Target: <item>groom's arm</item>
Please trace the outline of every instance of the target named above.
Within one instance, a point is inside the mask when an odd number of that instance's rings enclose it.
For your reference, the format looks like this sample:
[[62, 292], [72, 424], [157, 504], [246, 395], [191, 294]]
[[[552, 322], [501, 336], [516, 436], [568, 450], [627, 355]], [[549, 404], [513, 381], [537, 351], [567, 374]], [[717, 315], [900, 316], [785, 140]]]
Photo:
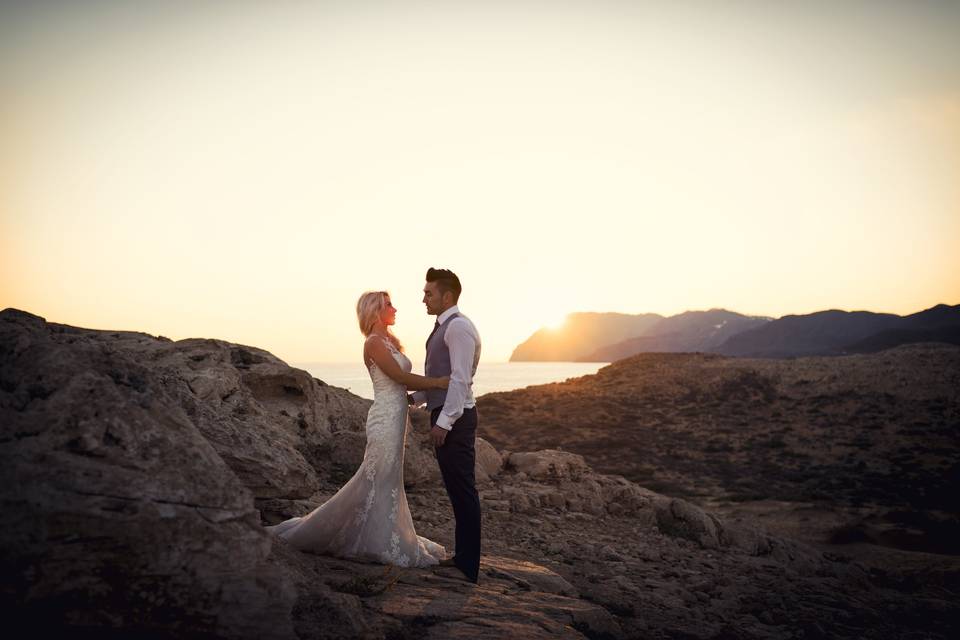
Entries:
[[453, 423], [462, 416], [472, 380], [473, 361], [475, 353], [476, 341], [468, 329], [465, 322], [454, 319], [443, 337], [449, 351], [451, 362], [451, 374], [444, 405], [437, 420], [436, 426], [448, 431], [452, 429]]

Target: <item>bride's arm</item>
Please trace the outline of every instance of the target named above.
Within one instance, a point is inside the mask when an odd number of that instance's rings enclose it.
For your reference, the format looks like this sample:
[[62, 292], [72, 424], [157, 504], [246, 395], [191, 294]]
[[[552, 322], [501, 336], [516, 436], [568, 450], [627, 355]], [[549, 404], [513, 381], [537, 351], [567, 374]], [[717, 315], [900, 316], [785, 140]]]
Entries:
[[366, 341], [364, 349], [365, 356], [374, 362], [388, 377], [412, 390], [437, 389], [446, 389], [449, 382], [449, 377], [440, 378], [426, 377], [406, 372], [402, 370], [382, 340], [375, 339]]

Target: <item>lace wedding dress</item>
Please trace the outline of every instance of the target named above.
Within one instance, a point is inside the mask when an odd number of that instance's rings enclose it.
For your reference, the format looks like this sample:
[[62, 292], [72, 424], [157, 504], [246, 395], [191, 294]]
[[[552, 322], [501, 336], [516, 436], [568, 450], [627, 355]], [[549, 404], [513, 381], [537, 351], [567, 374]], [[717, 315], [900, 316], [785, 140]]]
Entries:
[[[354, 475], [334, 496], [307, 515], [290, 519], [266, 529], [301, 550], [349, 558], [365, 559], [405, 567], [422, 567], [436, 564], [446, 556], [445, 547], [416, 534], [403, 485], [403, 465], [404, 443], [409, 422], [406, 388], [384, 374], [374, 362], [368, 366], [374, 389], [374, 401], [368, 413], [366, 424], [367, 443], [362, 464]], [[388, 341], [384, 340], [394, 358], [405, 372], [412, 369], [411, 361]]]

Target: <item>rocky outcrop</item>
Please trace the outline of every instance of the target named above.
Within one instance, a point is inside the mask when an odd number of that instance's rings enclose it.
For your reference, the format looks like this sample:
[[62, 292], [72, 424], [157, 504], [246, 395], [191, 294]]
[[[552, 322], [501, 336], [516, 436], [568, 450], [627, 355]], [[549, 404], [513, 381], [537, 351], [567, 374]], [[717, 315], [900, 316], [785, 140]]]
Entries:
[[[121, 630], [132, 635], [288, 638], [304, 633], [326, 637], [376, 637], [421, 624], [407, 605], [407, 598], [441, 599], [445, 604], [427, 614], [438, 630], [453, 624], [463, 633], [472, 628], [450, 593], [469, 595], [464, 581], [423, 575], [421, 588], [395, 588], [377, 612], [358, 604], [369, 586], [366, 565], [316, 557], [327, 570], [318, 582], [306, 572], [311, 558], [266, 535], [260, 517], [286, 517], [311, 510], [361, 463], [364, 447], [363, 426], [369, 402], [326, 384], [256, 348], [212, 340], [189, 339], [176, 342], [136, 332], [95, 331], [51, 323], [29, 313], [10, 309], [0, 312], [0, 447], [3, 488], [0, 500], [11, 523], [3, 532], [3, 605], [39, 631]], [[485, 559], [492, 597], [502, 611], [499, 631], [529, 627], [534, 606], [541, 635], [611, 618], [602, 608], [579, 600], [572, 586], [554, 573], [532, 563], [493, 557]], [[407, 487], [441, 487], [425, 412], [413, 411], [405, 461]], [[477, 446], [477, 479], [484, 486], [504, 469], [500, 454], [481, 438]], [[501, 581], [526, 594], [507, 606]], [[545, 608], [542, 593], [562, 601]], [[330, 588], [330, 576], [342, 578], [348, 577]], [[498, 634], [487, 624], [486, 638]], [[480, 622], [483, 602], [474, 613]]]
[[[463, 581], [455, 569], [400, 569], [302, 553], [265, 533], [261, 525], [310, 511], [333, 493], [356, 468], [363, 454], [363, 424], [369, 403], [315, 379], [259, 349], [213, 340], [170, 340], [141, 333], [98, 331], [58, 325], [19, 310], [0, 311], [0, 498], [9, 525], [1, 532], [2, 607], [37, 631], [119, 637], [277, 638], [726, 637], [876, 637], [916, 630], [931, 638], [949, 637], [956, 569], [941, 560], [930, 570], [944, 588], [937, 593], [901, 590], [897, 578], [748, 524], [729, 521], [686, 500], [661, 495], [619, 476], [596, 473], [581, 456], [567, 451], [500, 452], [482, 438], [477, 443], [477, 474], [483, 506], [484, 553], [479, 586]], [[405, 469], [407, 492], [418, 532], [452, 548], [454, 522], [429, 444], [426, 413], [412, 410]], [[767, 388], [746, 385], [750, 395]]]
[[[159, 371], [120, 343], [150, 342], [167, 352], [171, 343], [138, 333], [98, 334], [45, 323], [42, 318], [7, 309], [0, 316], [0, 501], [7, 524], [1, 529], [4, 610], [15, 610], [34, 629], [65, 627], [123, 629], [133, 635], [176, 631], [244, 638], [287, 638], [292, 634], [290, 613], [295, 593], [282, 573], [265, 563], [272, 546], [253, 503], [253, 495], [169, 388], [169, 371]], [[313, 479], [314, 472], [281, 439], [278, 455], [268, 461], [282, 478]]]
[[483, 579], [477, 586], [458, 578], [456, 569], [406, 570], [353, 562], [298, 552], [279, 541], [274, 552], [274, 561], [289, 571], [300, 594], [294, 618], [295, 632], [299, 638], [398, 638], [413, 637], [439, 640], [449, 638], [498, 640], [507, 637], [548, 639], [553, 638], [624, 637], [623, 631], [613, 615], [600, 605], [580, 597], [575, 587], [555, 572], [537, 564], [490, 554], [483, 556]]

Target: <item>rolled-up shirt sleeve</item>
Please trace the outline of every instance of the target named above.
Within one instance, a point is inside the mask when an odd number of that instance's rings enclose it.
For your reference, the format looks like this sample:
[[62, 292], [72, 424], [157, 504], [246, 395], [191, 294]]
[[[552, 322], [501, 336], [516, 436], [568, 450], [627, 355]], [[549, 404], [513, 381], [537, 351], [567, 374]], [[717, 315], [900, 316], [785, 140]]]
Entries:
[[473, 369], [476, 341], [467, 327], [465, 322], [454, 318], [444, 336], [444, 341], [449, 350], [451, 363], [451, 374], [445, 402], [437, 419], [437, 426], [449, 431], [453, 425], [462, 415], [472, 382]]

